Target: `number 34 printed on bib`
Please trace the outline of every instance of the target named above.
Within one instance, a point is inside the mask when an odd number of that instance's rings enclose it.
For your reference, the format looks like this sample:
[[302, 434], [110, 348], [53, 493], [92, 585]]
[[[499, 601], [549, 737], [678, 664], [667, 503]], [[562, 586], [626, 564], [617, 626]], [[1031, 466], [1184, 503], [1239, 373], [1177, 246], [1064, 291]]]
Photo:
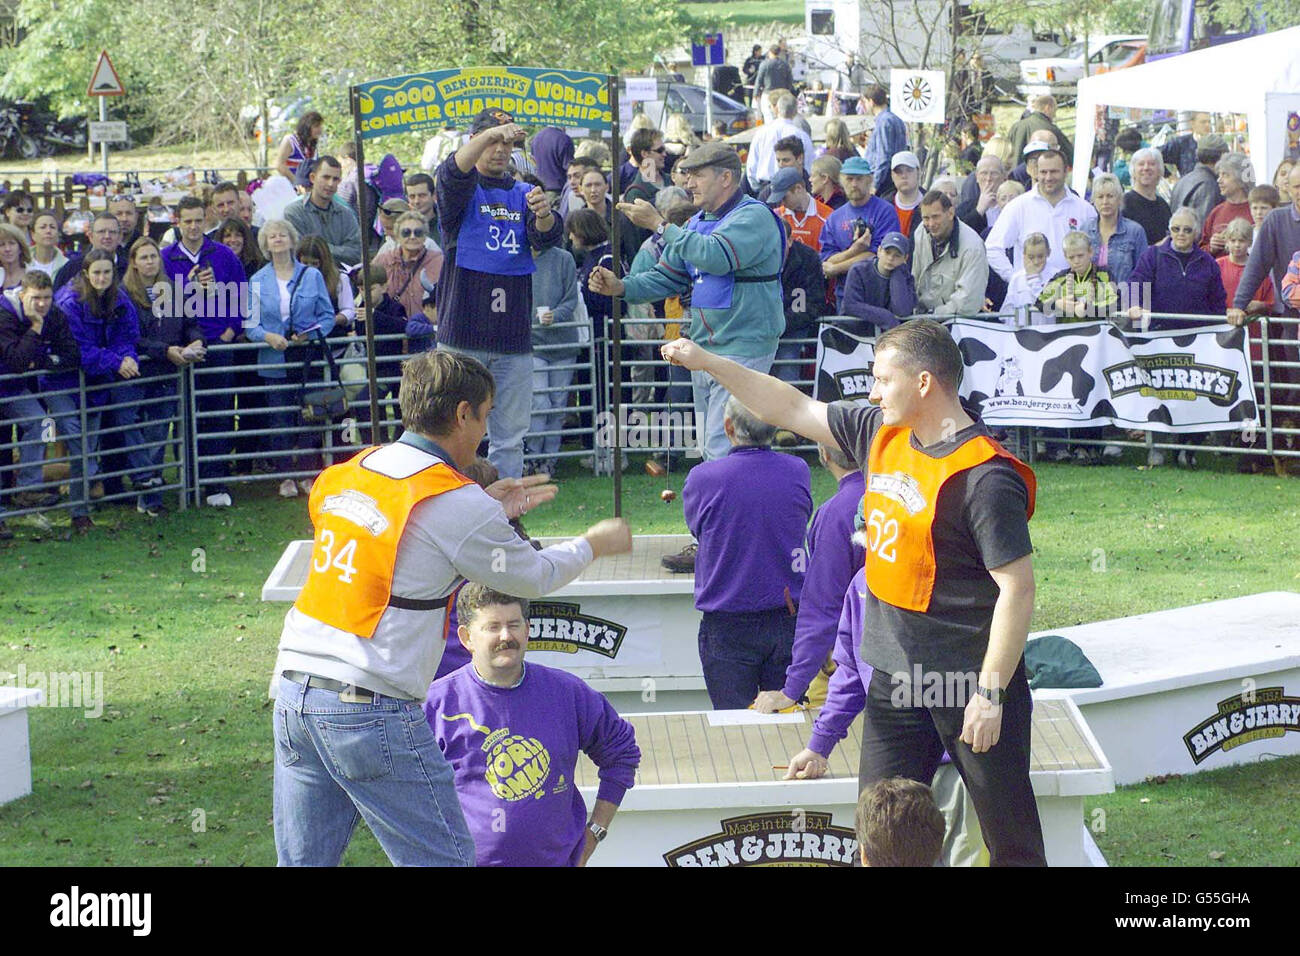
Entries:
[[499, 226], [492, 224], [488, 226], [488, 235], [485, 241], [485, 245], [488, 251], [495, 252], [504, 249], [509, 255], [515, 255], [519, 253], [519, 242], [517, 234], [511, 229], [502, 230]]
[[883, 510], [873, 509], [867, 520], [866, 533], [868, 550], [877, 555], [881, 560], [892, 563], [897, 560], [896, 544], [899, 534], [899, 522], [893, 518], [886, 519]]
[[357, 545], [356, 539], [349, 538], [335, 554], [334, 548], [336, 541], [333, 531], [327, 528], [320, 531], [315, 551], [317, 556], [313, 558], [313, 570], [319, 573], [328, 573], [332, 567], [338, 571], [338, 578], [341, 583], [351, 584], [357, 571], [353, 563]]

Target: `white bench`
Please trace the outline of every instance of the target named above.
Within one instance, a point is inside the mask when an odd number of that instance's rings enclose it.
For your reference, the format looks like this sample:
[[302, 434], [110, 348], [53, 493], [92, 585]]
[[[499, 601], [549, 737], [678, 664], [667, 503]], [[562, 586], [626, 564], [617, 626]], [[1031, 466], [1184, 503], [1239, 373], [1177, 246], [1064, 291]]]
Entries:
[[[731, 844], [719, 853], [738, 849], [747, 837], [765, 842], [793, 832], [815, 833], [819, 850], [838, 845], [849, 851], [858, 792], [861, 721], [856, 721], [831, 755], [828, 777], [809, 781], [783, 781], [784, 769], [776, 769], [806, 745], [813, 714], [780, 715], [783, 722], [717, 727], [714, 713], [628, 714], [642, 755], [635, 787], [624, 797], [616, 823], [591, 864], [603, 866], [662, 866], [666, 856], [681, 860], [687, 848]], [[1030, 778], [1040, 818], [1049, 866], [1105, 865], [1086, 831], [1084, 797], [1114, 791], [1110, 765], [1074, 704], [1068, 700], [1034, 701]], [[595, 800], [598, 780], [595, 766], [583, 755], [574, 775], [589, 808]], [[705, 851], [706, 865], [716, 865], [718, 858]]]
[[1070, 698], [1075, 702], [1111, 762], [1117, 785], [1131, 784], [1160, 774], [1184, 774], [1300, 752], [1300, 593], [1268, 592], [1254, 595], [1052, 630], [1078, 644], [1104, 680], [1101, 687], [1066, 690], [1034, 690], [1035, 700]]
[[27, 708], [41, 705], [44, 698], [40, 689], [0, 687], [0, 805], [32, 793], [31, 760]]

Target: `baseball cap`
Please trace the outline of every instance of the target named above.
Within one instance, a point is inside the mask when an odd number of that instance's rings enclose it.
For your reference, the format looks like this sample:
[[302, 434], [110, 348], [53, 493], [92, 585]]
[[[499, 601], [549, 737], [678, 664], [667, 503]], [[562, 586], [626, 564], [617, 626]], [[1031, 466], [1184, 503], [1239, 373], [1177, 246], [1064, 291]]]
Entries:
[[1027, 143], [1021, 154], [1027, 159], [1030, 155], [1046, 152], [1051, 152], [1064, 156], [1064, 152], [1058, 147], [1045, 142], [1036, 140]]
[[776, 170], [770, 182], [770, 192], [766, 202], [771, 206], [776, 206], [781, 204], [788, 190], [796, 184], [802, 182], [802, 170], [795, 167], [784, 167]]
[[891, 160], [890, 168], [893, 169], [901, 166], [919, 169], [920, 163], [915, 153], [909, 150], [906, 150], [895, 153]]
[[496, 108], [485, 108], [475, 115], [470, 128], [470, 136], [475, 135], [487, 129], [500, 125], [513, 122], [514, 118], [506, 111]]
[[409, 211], [411, 207], [405, 200], [396, 198], [391, 198], [380, 204], [380, 210], [388, 214], [398, 214]]
[[870, 176], [874, 175], [872, 167], [869, 161], [862, 157], [858, 156], [854, 156], [844, 161], [841, 167], [841, 175], [861, 175]]
[[905, 256], [909, 255], [911, 250], [911, 244], [907, 237], [899, 231], [894, 231], [885, 235], [880, 244], [879, 249], [893, 248]]
[[731, 170], [738, 175], [742, 168], [738, 154], [730, 147], [718, 142], [709, 142], [695, 148], [685, 157], [676, 162], [675, 167], [685, 172], [708, 167], [717, 167]]

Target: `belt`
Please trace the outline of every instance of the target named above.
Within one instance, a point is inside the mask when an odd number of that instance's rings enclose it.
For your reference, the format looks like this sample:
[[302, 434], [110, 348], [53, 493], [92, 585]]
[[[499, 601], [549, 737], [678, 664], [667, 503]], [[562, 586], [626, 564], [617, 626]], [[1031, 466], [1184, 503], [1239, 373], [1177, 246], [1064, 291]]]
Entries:
[[351, 703], [374, 703], [381, 694], [349, 683], [292, 670], [285, 670], [281, 676], [309, 688], [313, 687], [338, 693], [341, 701]]
[[427, 611], [447, 607], [450, 601], [451, 595], [435, 599], [423, 599], [409, 598], [391, 595], [387, 602], [387, 606], [407, 610], [418, 610]]

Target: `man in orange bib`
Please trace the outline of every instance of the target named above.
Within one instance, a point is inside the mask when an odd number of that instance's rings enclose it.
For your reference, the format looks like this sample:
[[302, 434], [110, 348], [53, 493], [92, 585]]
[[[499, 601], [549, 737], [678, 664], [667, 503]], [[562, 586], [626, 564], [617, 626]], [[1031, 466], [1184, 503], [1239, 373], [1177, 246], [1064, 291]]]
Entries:
[[913, 320], [889, 330], [876, 339], [871, 404], [816, 402], [792, 387], [678, 339], [662, 348], [666, 360], [708, 373], [763, 421], [842, 449], [867, 474], [864, 500], [866, 605], [861, 657], [874, 668], [864, 713], [860, 787], [899, 775], [928, 785], [946, 748], [969, 790], [994, 865], [1046, 865], [1039, 815], [1029, 781], [1031, 701], [1022, 658], [1035, 595], [1028, 521], [1034, 507], [1036, 484], [1032, 471], [1005, 451], [957, 397], [964, 361], [946, 328], [930, 320]]
[[274, 830], [280, 865], [337, 865], [358, 819], [363, 817], [394, 865], [472, 865], [476, 856], [448, 767], [422, 711], [422, 702], [439, 663], [448, 598], [465, 578], [513, 594], [540, 597], [571, 581], [596, 557], [630, 551], [631, 534], [621, 518], [598, 522], [581, 537], [537, 551], [517, 536], [509, 520], [554, 497], [557, 489], [546, 476], [502, 479], [484, 490], [464, 475], [485, 432], [496, 386], [489, 371], [473, 357], [439, 349], [405, 361], [399, 395], [405, 433], [396, 443], [370, 448], [320, 474], [313, 487], [308, 507], [316, 531], [307, 582], [285, 621], [275, 668], [279, 681], [275, 709]]

